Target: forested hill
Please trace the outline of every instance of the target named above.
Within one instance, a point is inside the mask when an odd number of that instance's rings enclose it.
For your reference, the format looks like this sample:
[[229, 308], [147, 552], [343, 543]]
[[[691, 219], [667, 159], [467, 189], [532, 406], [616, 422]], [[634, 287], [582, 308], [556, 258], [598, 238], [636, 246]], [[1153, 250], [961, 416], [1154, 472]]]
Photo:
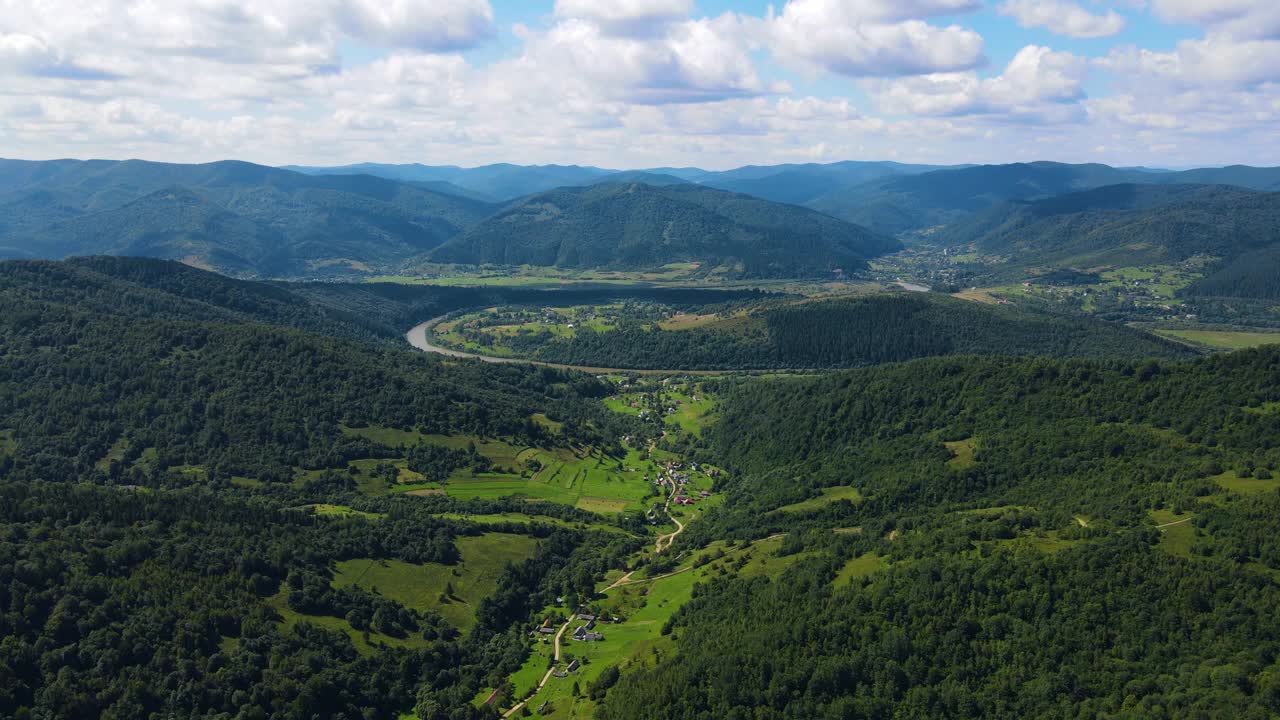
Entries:
[[0, 162], [0, 257], [59, 258], [71, 255], [127, 254], [179, 259], [195, 264], [247, 274], [321, 273], [336, 269], [350, 270], [391, 263], [430, 250], [492, 213], [494, 207], [484, 202], [434, 191], [421, 186], [365, 175], [313, 176], [241, 162], [187, 165], [131, 161], [68, 161], [34, 162], [4, 160]]
[[771, 295], [753, 290], [663, 289], [641, 287], [582, 288], [550, 291], [520, 288], [479, 288], [385, 283], [269, 282], [238, 280], [165, 259], [102, 256], [53, 261], [0, 261], [0, 301], [13, 308], [26, 301], [61, 306], [79, 313], [93, 313], [144, 320], [178, 320], [198, 322], [249, 323], [296, 329], [344, 338], [403, 345], [404, 332], [414, 324], [457, 310], [495, 304], [591, 303], [622, 299], [675, 302], [693, 305], [758, 300]]
[[1157, 264], [1176, 263], [1198, 255], [1214, 259], [1206, 278], [1191, 288], [1192, 293], [1262, 297], [1278, 297], [1280, 285], [1267, 279], [1280, 275], [1280, 193], [1255, 192], [1227, 186], [1174, 185], [1170, 186], [1117, 185], [1037, 201], [1006, 203], [945, 229], [935, 236], [940, 243], [961, 245], [973, 244], [983, 252], [1008, 258], [1008, 268]]
[[677, 262], [696, 262], [723, 268], [730, 275], [760, 277], [794, 277], [827, 276], [835, 269], [853, 270], [864, 267], [867, 259], [898, 249], [898, 242], [814, 211], [693, 185], [652, 186], [634, 182], [561, 189], [524, 198], [436, 250], [431, 257], [440, 262], [468, 263], [525, 264], [577, 268], [650, 269]]
[[[539, 412], [569, 416], [595, 411], [588, 399], [603, 390], [584, 380], [520, 367], [482, 367], [474, 363], [448, 364], [408, 348], [352, 340], [381, 336], [350, 315], [317, 306], [273, 286], [230, 280], [168, 262], [106, 258], [64, 263], [0, 262], [0, 338], [6, 351], [0, 388], [0, 424], [18, 451], [6, 457], [10, 471], [24, 477], [52, 479], [85, 475], [123, 437], [136, 454], [148, 448], [157, 455], [149, 465], [159, 478], [170, 465], [202, 464], [224, 479], [233, 474], [259, 478], [290, 478], [293, 468], [346, 467], [347, 460], [370, 451], [369, 442], [341, 434], [339, 425], [379, 424], [445, 434], [461, 432], [485, 436], [523, 436], [534, 442], [544, 434], [529, 418]], [[598, 438], [607, 422], [581, 423], [581, 439]]]
[[1210, 168], [1180, 172], [1169, 172], [1119, 168], [1096, 164], [1075, 165], [1049, 162], [1035, 162], [947, 169], [901, 177], [891, 177], [848, 188], [838, 188], [808, 202], [808, 206], [884, 233], [896, 234], [949, 224], [1008, 201], [1035, 200], [1117, 184], [1220, 184], [1266, 191], [1280, 190], [1280, 168]]
[[764, 304], [745, 311], [728, 310], [721, 319], [688, 329], [666, 330], [633, 322], [605, 332], [580, 331], [572, 338], [559, 338], [548, 332], [511, 336], [503, 341], [521, 356], [552, 362], [591, 366], [646, 368], [720, 369], [729, 370], [798, 368], [807, 369], [853, 367], [941, 355], [966, 354], [1037, 355], [1067, 357], [1186, 357], [1192, 353], [1184, 346], [1138, 330], [1092, 320], [1010, 308], [989, 306], [948, 297], [910, 293], [884, 293], [865, 297]]
[[[469, 701], [519, 668], [528, 651], [520, 623], [566, 588], [567, 565], [593, 578], [634, 548], [627, 536], [550, 524], [481, 526], [440, 516], [477, 511], [473, 503], [390, 493], [404, 471], [420, 479], [462, 467], [486, 467], [476, 451], [372, 438], [357, 431], [374, 426], [396, 438], [501, 438], [531, 447], [604, 446], [624, 436], [649, 437], [637, 420], [606, 411], [596, 398], [609, 390], [591, 377], [546, 369], [447, 362], [420, 352], [350, 339], [347, 320], [274, 286], [235, 281], [164, 261], [97, 257], [77, 262], [17, 261], [0, 263], [0, 557], [0, 718], [179, 717], [394, 718], [423, 703], [425, 720], [481, 720], [492, 716]], [[342, 562], [388, 562], [424, 575], [433, 566], [451, 577], [466, 570], [464, 546], [491, 548], [515, 540], [528, 550], [504, 563], [486, 559], [492, 569], [467, 602], [465, 626], [429, 606], [361, 585], [337, 583]], [[558, 505], [537, 512], [582, 521], [584, 512]], [[518, 498], [488, 503], [496, 512], [529, 510]]]
[[708, 452], [733, 467], [726, 505], [680, 537], [690, 547], [725, 536], [788, 568], [777, 578], [739, 577], [705, 584], [666, 626], [677, 649], [624, 676], [608, 695], [601, 719], [911, 717], [932, 718], [1269, 717], [1280, 711], [1280, 586], [1276, 535], [1280, 530], [1279, 453], [1280, 350], [1271, 349], [1176, 363], [947, 358], [800, 379], [752, 381], [725, 388], [722, 417], [708, 429]]

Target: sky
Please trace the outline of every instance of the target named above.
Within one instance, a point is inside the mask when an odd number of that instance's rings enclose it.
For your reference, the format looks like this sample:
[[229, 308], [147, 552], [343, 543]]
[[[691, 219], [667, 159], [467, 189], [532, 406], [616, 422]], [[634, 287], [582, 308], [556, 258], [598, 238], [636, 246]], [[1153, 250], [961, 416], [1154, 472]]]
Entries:
[[748, 164], [882, 160], [945, 164], [1051, 160], [1178, 168], [1226, 164], [1280, 165], [1280, 0], [744, 0], [0, 0], [0, 157], [39, 159], [70, 157], [200, 162], [234, 158], [269, 164], [331, 165], [362, 162], [480, 165], [494, 162], [580, 164], [622, 169], [679, 166], [721, 169]]

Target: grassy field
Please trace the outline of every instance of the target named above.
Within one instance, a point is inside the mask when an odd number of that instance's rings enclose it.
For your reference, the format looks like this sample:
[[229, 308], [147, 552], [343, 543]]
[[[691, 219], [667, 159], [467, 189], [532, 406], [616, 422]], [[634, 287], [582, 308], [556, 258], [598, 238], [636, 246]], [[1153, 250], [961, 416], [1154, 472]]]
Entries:
[[[649, 396], [644, 392], [627, 392], [605, 399], [606, 406], [614, 412], [632, 415], [638, 415], [643, 411], [660, 414], [665, 424], [672, 427], [678, 427], [686, 432], [700, 436], [707, 425], [714, 422], [717, 399], [702, 391], [691, 391], [687, 388], [683, 390], [662, 390], [659, 394], [661, 404], [654, 406], [647, 405]], [[674, 413], [666, 412], [673, 409]]]
[[1280, 332], [1251, 332], [1200, 330], [1174, 330], [1156, 329], [1156, 333], [1165, 336], [1220, 350], [1236, 350], [1280, 343]]
[[840, 500], [848, 500], [855, 503], [859, 502], [864, 498], [856, 488], [848, 486], [822, 488], [819, 496], [778, 508], [778, 511], [786, 513], [807, 512], [819, 509]]
[[[644, 480], [644, 474], [657, 472], [657, 456], [647, 457], [645, 452], [630, 447], [625, 457], [612, 457], [590, 448], [568, 448], [542, 449], [513, 444], [502, 440], [465, 436], [442, 436], [384, 427], [342, 428], [348, 434], [360, 436], [391, 447], [424, 443], [462, 449], [474, 445], [478, 453], [493, 461], [493, 472], [476, 473], [469, 469], [456, 470], [444, 483], [425, 482], [422, 476], [408, 469], [404, 460], [394, 458], [351, 461], [350, 468], [359, 487], [368, 494], [399, 492], [420, 494], [441, 492], [458, 499], [516, 497], [563, 504], [602, 514], [647, 510], [654, 494], [651, 484]], [[323, 471], [300, 471], [294, 482], [300, 484], [320, 475]], [[710, 478], [695, 473], [695, 489], [710, 489]], [[396, 469], [396, 483], [388, 483], [382, 474], [388, 464]], [[703, 422], [699, 415], [693, 422]]]
[[625, 458], [608, 457], [596, 451], [580, 456], [569, 450], [552, 450], [535, 450], [523, 460], [536, 462], [537, 472], [521, 474], [484, 473], [480, 474], [459, 473], [449, 479], [444, 488], [448, 496], [460, 498], [488, 498], [518, 496], [570, 505], [594, 512], [615, 513], [631, 510], [639, 511], [647, 507], [646, 499], [651, 496], [650, 485], [643, 480], [641, 466], [627, 463]]
[[1149, 515], [1154, 525], [1166, 525], [1160, 528], [1161, 532], [1160, 547], [1169, 554], [1181, 557], [1190, 557], [1190, 551], [1196, 535], [1195, 528], [1189, 520], [1193, 516], [1189, 513], [1178, 514], [1170, 510], [1152, 510]]
[[96, 462], [95, 467], [99, 470], [104, 472], [108, 470], [112, 462], [120, 462], [124, 460], [125, 454], [129, 448], [129, 442], [126, 438], [122, 437], [116, 440], [108, 450], [106, 454]]
[[561, 527], [584, 530], [594, 530], [624, 534], [629, 534], [626, 530], [614, 525], [598, 523], [569, 522], [559, 518], [541, 515], [512, 512], [484, 514], [442, 513], [437, 516], [447, 519], [471, 522], [488, 525], [514, 523], [529, 524], [538, 523], [554, 525]]
[[1251, 477], [1242, 477], [1233, 471], [1228, 471], [1211, 478], [1220, 486], [1230, 491], [1241, 494], [1249, 495], [1275, 491], [1280, 485], [1280, 479], [1273, 478], [1269, 479], [1259, 479]]
[[[503, 533], [489, 533], [479, 536], [458, 538], [457, 543], [462, 559], [456, 567], [433, 563], [417, 565], [395, 560], [367, 559], [338, 562], [333, 582], [335, 586], [356, 585], [384, 596], [412, 609], [437, 611], [453, 625], [465, 631], [475, 624], [475, 609], [481, 601], [495, 590], [497, 580], [508, 562], [518, 562], [533, 556], [538, 541], [528, 536]], [[444, 597], [447, 585], [452, 585], [453, 596]]]
[[888, 563], [876, 553], [866, 553], [848, 561], [839, 572], [833, 582], [834, 587], [839, 588], [847, 586], [855, 579], [860, 578], [887, 567]]
[[1244, 407], [1243, 410], [1250, 413], [1262, 415], [1273, 414], [1280, 414], [1280, 402], [1268, 402], [1256, 407]]
[[356, 516], [363, 517], [369, 519], [378, 519], [386, 516], [380, 513], [372, 513], [356, 510], [348, 506], [328, 504], [316, 504], [312, 505], [303, 506], [299, 509], [308, 510], [319, 516], [335, 516], [339, 517]]
[[[629, 583], [604, 593], [594, 604], [605, 614], [615, 614], [625, 619], [621, 624], [599, 624], [596, 629], [604, 635], [604, 640], [596, 642], [566, 642], [563, 647], [561, 668], [574, 658], [583, 664], [578, 671], [565, 678], [552, 677], [548, 683], [527, 705], [534, 718], [587, 720], [593, 716], [596, 704], [585, 697], [588, 685], [610, 666], [625, 667], [653, 663], [658, 656], [675, 651], [673, 638], [662, 636], [661, 629], [672, 615], [691, 599], [695, 584], [738, 573], [746, 576], [765, 575], [775, 578], [790, 565], [813, 554], [808, 553], [778, 558], [773, 555], [781, 544], [782, 538], [773, 538], [744, 546], [730, 547], [722, 542], [713, 543], [687, 560], [678, 573], [655, 580]], [[533, 640], [533, 651], [523, 667], [508, 679], [515, 697], [522, 697], [537, 684], [545, 672], [552, 654], [552, 643]], [[576, 681], [583, 695], [574, 698], [571, 690]], [[693, 567], [694, 560], [709, 560], [699, 567]], [[547, 612], [564, 612], [564, 608], [548, 608]], [[610, 583], [606, 582], [599, 587], [600, 592]], [[537, 712], [546, 702], [546, 711]]]
[[972, 437], [964, 440], [947, 442], [943, 443], [946, 447], [954, 456], [947, 463], [949, 468], [960, 470], [973, 466], [976, 462], [975, 457], [976, 441]]
[[428, 647], [430, 642], [411, 634], [405, 638], [397, 638], [383, 635], [370, 631], [366, 640], [366, 633], [354, 629], [345, 619], [333, 617], [302, 614], [291, 609], [287, 602], [287, 590], [282, 589], [279, 593], [267, 599], [267, 604], [275, 610], [285, 628], [290, 629], [298, 623], [306, 622], [329, 630], [348, 634], [357, 652], [363, 655], [370, 655], [376, 651], [378, 645], [412, 649]]
[[[379, 495], [394, 491], [402, 492], [414, 489], [440, 488], [439, 484], [426, 482], [422, 475], [409, 469], [405, 460], [394, 458], [388, 459], [367, 459], [350, 461], [346, 471], [356, 483], [359, 490], [367, 495]], [[293, 481], [294, 487], [301, 487], [307, 482], [318, 478], [328, 471], [322, 470], [297, 470]], [[378, 469], [389, 465], [394, 470], [395, 483], [388, 482]]]

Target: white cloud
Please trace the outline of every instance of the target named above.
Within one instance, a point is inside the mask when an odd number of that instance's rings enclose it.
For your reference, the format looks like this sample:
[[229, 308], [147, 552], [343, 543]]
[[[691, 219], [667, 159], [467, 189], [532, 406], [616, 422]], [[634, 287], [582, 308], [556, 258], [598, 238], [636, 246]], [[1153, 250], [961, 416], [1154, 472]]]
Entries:
[[609, 33], [627, 35], [649, 35], [660, 31], [668, 24], [688, 17], [693, 9], [693, 0], [556, 0], [554, 10], [556, 17], [568, 19], [575, 18], [593, 22]]
[[1056, 34], [1074, 38], [1098, 38], [1114, 35], [1125, 29], [1125, 19], [1114, 11], [1109, 11], [1104, 15], [1093, 14], [1070, 0], [1007, 0], [998, 7], [1000, 13], [1014, 18], [1023, 28], [1042, 27]]
[[774, 90], [761, 82], [750, 58], [752, 30], [745, 21], [730, 13], [713, 19], [688, 20], [671, 24], [660, 37], [630, 37], [609, 34], [592, 22], [576, 19], [560, 21], [545, 33], [526, 32], [524, 53], [518, 61], [496, 65], [495, 72], [505, 74], [508, 81], [523, 86], [550, 84], [547, 91], [559, 95], [588, 95], [644, 104], [715, 101], [726, 98], [757, 95]]
[[382, 46], [414, 49], [426, 52], [450, 51], [472, 47], [493, 34], [494, 13], [487, 0], [343, 0], [338, 3], [336, 12], [340, 28], [349, 36]]
[[955, 25], [939, 27], [924, 22], [920, 17], [972, 9], [976, 6], [968, 0], [907, 0], [900, 2], [877, 0], [862, 2], [851, 0], [791, 0], [770, 23], [773, 51], [780, 56], [798, 60], [834, 73], [855, 77], [891, 77], [971, 69], [984, 62], [982, 38], [975, 32]]
[[1280, 4], [1273, 0], [1151, 0], [1152, 10], [1157, 16], [1167, 21], [1200, 25], [1241, 38], [1258, 39], [1280, 37]]
[[1133, 95], [1126, 94], [1087, 100], [1084, 104], [1091, 118], [1106, 120], [1111, 120], [1131, 126], [1147, 129], [1170, 130], [1182, 127], [1184, 123], [1174, 114], [1159, 111], [1154, 108], [1145, 108]]
[[136, 70], [138, 56], [184, 57], [209, 62], [262, 65], [287, 65], [324, 71], [338, 63], [338, 41], [345, 36], [376, 47], [406, 48], [424, 52], [444, 52], [472, 46], [486, 40], [493, 32], [493, 12], [487, 0], [161, 0], [47, 0], [36, 4], [26, 0], [0, 0], [0, 35], [23, 33], [61, 54], [95, 58], [109, 69]]
[[1058, 117], [1065, 115], [1052, 106], [1075, 103], [1084, 97], [1083, 84], [1088, 68], [1086, 60], [1067, 52], [1056, 52], [1042, 46], [1028, 46], [1021, 49], [998, 77], [983, 79], [973, 72], [932, 74], [885, 83], [878, 88], [877, 96], [886, 109], [893, 113], [927, 115], [977, 115], [1003, 113], [1011, 116]]
[[1280, 40], [1242, 40], [1225, 33], [1211, 33], [1203, 39], [1180, 41], [1174, 50], [1165, 52], [1129, 47], [1113, 49], [1099, 64], [1117, 75], [1121, 83], [1138, 84], [1156, 82], [1165, 87], [1181, 88], [1198, 87], [1226, 89], [1254, 87], [1261, 84], [1280, 82]]
[[[1172, 165], [1211, 160], [1280, 164], [1280, 148], [1272, 136], [1280, 121], [1280, 47], [1267, 30], [1272, 4], [1236, 0], [1152, 0], [1152, 11], [1165, 20], [1203, 24], [1205, 36], [1163, 50], [1119, 49], [1090, 65], [1077, 55], [1025, 47], [1004, 68], [982, 73], [983, 40], [975, 31], [938, 19], [979, 9], [981, 0], [790, 0], [764, 16], [700, 17], [694, 0], [559, 0], [541, 0], [546, 12], [494, 61], [475, 62], [461, 50], [486, 41], [504, 19], [481, 0], [0, 0], [0, 136], [8, 154], [206, 160], [232, 156], [267, 162], [578, 162], [612, 166], [683, 164], [714, 166], [813, 159], [882, 158], [938, 162], [1054, 158]], [[783, 79], [794, 69], [852, 76], [874, 101], [822, 84], [824, 98], [795, 92]], [[1085, 99], [1082, 85], [1089, 67], [1108, 74], [1109, 95]], [[1104, 22], [1108, 16], [1101, 0], [1055, 0], [1076, 3]], [[762, 50], [783, 63], [756, 67]], [[1078, 23], [1067, 34], [1091, 32]]]

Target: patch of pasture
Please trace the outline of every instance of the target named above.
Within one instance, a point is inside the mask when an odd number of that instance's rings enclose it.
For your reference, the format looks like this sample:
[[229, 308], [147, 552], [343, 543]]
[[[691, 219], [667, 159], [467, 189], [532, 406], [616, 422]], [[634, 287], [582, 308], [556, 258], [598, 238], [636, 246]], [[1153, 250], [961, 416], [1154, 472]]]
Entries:
[[1220, 350], [1238, 350], [1280, 343], [1280, 332], [1253, 332], [1198, 330], [1174, 330], [1156, 329], [1156, 333], [1165, 336]]
[[1242, 477], [1234, 471], [1227, 471], [1212, 478], [1219, 486], [1236, 493], [1247, 495], [1258, 494], [1273, 491], [1280, 487], [1280, 479], [1272, 478], [1262, 479], [1251, 477]]
[[849, 486], [838, 486], [821, 488], [820, 495], [803, 501], [778, 508], [778, 512], [791, 513], [808, 512], [820, 509], [840, 500], [847, 500], [854, 503], [862, 502], [863, 496], [856, 488]]
[[123, 461], [130, 444], [127, 438], [120, 437], [111, 445], [106, 454], [95, 463], [96, 469], [105, 472], [109, 470], [111, 463], [115, 462], [118, 463]]
[[958, 470], [969, 468], [976, 464], [975, 456], [976, 448], [976, 443], [974, 438], [969, 438], [964, 440], [945, 442], [944, 445], [951, 452], [953, 456], [947, 463], [948, 467]]
[[837, 588], [845, 587], [852, 583], [854, 579], [861, 578], [888, 567], [888, 562], [874, 552], [869, 552], [848, 560], [837, 574], [833, 581], [833, 586]]
[[1161, 533], [1160, 544], [1161, 549], [1170, 554], [1180, 557], [1190, 557], [1191, 551], [1196, 535], [1196, 529], [1191, 521], [1192, 513], [1176, 513], [1171, 510], [1151, 510], [1149, 514], [1152, 521], [1159, 529]]
[[373, 513], [357, 510], [348, 506], [331, 504], [315, 504], [302, 506], [298, 509], [311, 512], [318, 516], [333, 517], [362, 517], [368, 519], [380, 519], [387, 516], [382, 513]]
[[497, 582], [507, 563], [520, 562], [533, 556], [538, 541], [530, 536], [506, 533], [487, 533], [480, 536], [458, 538], [456, 542], [462, 561], [453, 566], [431, 563], [418, 565], [396, 560], [366, 559], [342, 561], [337, 563], [333, 584], [337, 587], [356, 585], [413, 609], [435, 611], [460, 630], [466, 631], [475, 624], [475, 612], [480, 602], [496, 590]]
[[367, 632], [354, 629], [344, 618], [304, 614], [291, 609], [287, 602], [287, 589], [282, 589], [279, 593], [267, 599], [267, 603], [279, 615], [286, 630], [300, 623], [308, 623], [329, 630], [344, 633], [350, 638], [357, 652], [363, 655], [371, 655], [378, 651], [379, 645], [402, 648], [414, 649], [428, 647], [431, 643], [418, 635], [410, 634], [403, 639], [379, 634], [371, 630]]

